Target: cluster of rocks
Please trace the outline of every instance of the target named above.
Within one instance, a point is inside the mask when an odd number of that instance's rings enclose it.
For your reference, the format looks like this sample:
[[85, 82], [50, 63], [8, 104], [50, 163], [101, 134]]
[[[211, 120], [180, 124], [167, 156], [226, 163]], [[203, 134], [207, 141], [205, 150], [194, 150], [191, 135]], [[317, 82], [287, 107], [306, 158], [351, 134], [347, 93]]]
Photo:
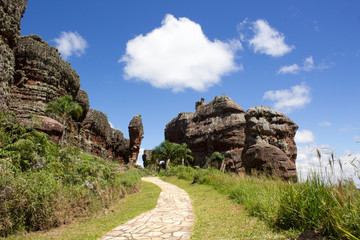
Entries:
[[216, 98], [207, 104], [202, 100], [196, 103], [196, 109], [195, 113], [181, 113], [166, 125], [165, 134], [165, 139], [177, 143], [186, 143], [193, 153], [196, 165], [203, 167], [207, 162], [212, 153], [216, 151], [222, 153], [225, 158], [225, 169], [229, 172], [241, 172], [245, 171], [249, 173], [255, 170], [279, 176], [285, 179], [290, 179], [296, 181], [297, 178], [295, 160], [296, 160], [297, 150], [294, 138], [298, 127], [295, 123], [282, 113], [263, 106], [255, 106], [245, 111], [229, 97], [223, 95]]
[[140, 114], [136, 115], [129, 124], [130, 139], [125, 139], [121, 131], [111, 128], [106, 115], [102, 112], [90, 109], [88, 94], [80, 88], [80, 78], [70, 64], [62, 59], [57, 49], [52, 47], [38, 36], [34, 35], [20, 37], [20, 22], [26, 8], [27, 0], [0, 0], [0, 111], [11, 111], [16, 113], [20, 122], [27, 126], [31, 124], [40, 130], [47, 132], [54, 141], [58, 141], [61, 136], [64, 126], [55, 119], [45, 116], [44, 111], [48, 102], [52, 101], [61, 96], [70, 95], [78, 102], [83, 109], [83, 114], [77, 123], [72, 123], [70, 136], [68, 140], [72, 139], [76, 145], [88, 152], [103, 158], [113, 160], [118, 160], [124, 163], [135, 164], [143, 135], [143, 128]]

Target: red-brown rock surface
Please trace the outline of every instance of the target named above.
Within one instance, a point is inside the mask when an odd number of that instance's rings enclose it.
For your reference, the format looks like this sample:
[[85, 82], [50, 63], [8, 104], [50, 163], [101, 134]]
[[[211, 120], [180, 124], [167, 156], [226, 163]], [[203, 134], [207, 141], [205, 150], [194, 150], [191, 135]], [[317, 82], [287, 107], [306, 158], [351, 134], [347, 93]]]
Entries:
[[77, 74], [66, 61], [62, 60], [60, 55], [57, 49], [49, 46], [49, 44], [44, 41], [39, 37], [35, 35], [25, 36], [20, 38], [14, 50], [16, 65], [14, 79], [10, 87], [10, 94], [11, 100], [8, 109], [18, 114], [30, 114], [28, 113], [43, 115], [47, 103], [61, 96], [70, 95], [75, 99], [80, 87], [80, 79]]
[[167, 124], [165, 131], [165, 139], [172, 142], [181, 143], [185, 142], [192, 151], [195, 159], [195, 165], [203, 167], [213, 152], [218, 151], [225, 156], [226, 171], [239, 172], [245, 170], [250, 173], [252, 168], [261, 171], [267, 171], [272, 165], [274, 168], [274, 172], [285, 179], [296, 179], [296, 169], [295, 165], [296, 155], [296, 145], [294, 141], [294, 137], [298, 126], [282, 113], [267, 107], [259, 106], [251, 108], [245, 113], [243, 109], [227, 96], [223, 95], [206, 104], [203, 100], [196, 103], [196, 113], [181, 113], [175, 118]]
[[289, 157], [283, 151], [276, 147], [272, 145], [265, 143], [258, 143], [248, 148], [242, 158], [242, 163], [247, 173], [251, 173], [252, 170], [256, 170], [259, 172], [264, 172], [270, 175], [277, 176], [281, 177], [287, 180], [297, 181], [297, 176], [295, 162], [291, 161]]
[[225, 162], [227, 171], [241, 171], [241, 157], [243, 149], [245, 145], [245, 113], [243, 109], [227, 96], [224, 95], [216, 98], [208, 104], [201, 102], [196, 103], [196, 110], [195, 114], [191, 113], [181, 113], [166, 126], [165, 133], [165, 139], [172, 142], [181, 143], [185, 142], [192, 151], [195, 161], [195, 165], [204, 166], [208, 158], [213, 152], [217, 151], [228, 157]]
[[129, 149], [129, 160], [128, 164], [132, 166], [134, 166], [136, 163], [140, 149], [141, 142], [143, 138], [143, 133], [144, 135], [142, 120], [141, 115], [135, 115], [131, 121], [128, 127], [129, 131], [130, 142]]
[[92, 154], [100, 157], [106, 159], [112, 160], [116, 160], [123, 163], [127, 163], [128, 156], [129, 140], [125, 138], [121, 132], [110, 127], [106, 114], [96, 110], [90, 109], [86, 117], [82, 123], [80, 137], [80, 147], [86, 151]]

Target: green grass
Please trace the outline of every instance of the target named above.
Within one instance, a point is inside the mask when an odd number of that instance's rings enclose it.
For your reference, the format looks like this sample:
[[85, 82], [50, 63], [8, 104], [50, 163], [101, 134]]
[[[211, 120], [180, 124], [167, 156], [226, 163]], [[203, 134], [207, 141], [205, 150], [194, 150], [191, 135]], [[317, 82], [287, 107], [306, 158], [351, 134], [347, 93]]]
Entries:
[[142, 213], [152, 209], [156, 206], [157, 200], [161, 190], [154, 184], [146, 182], [142, 182], [142, 190], [137, 193], [128, 195], [113, 206], [109, 208], [107, 213], [94, 217], [89, 217], [76, 220], [75, 222], [69, 225], [65, 225], [48, 231], [34, 232], [26, 234], [19, 234], [6, 238], [6, 240], [45, 240], [49, 239], [60, 240], [85, 240], [97, 239], [114, 228], [132, 219]]
[[220, 193], [210, 186], [196, 184], [192, 184], [188, 181], [183, 180], [172, 177], [164, 177], [163, 180], [176, 185], [186, 191], [189, 195], [192, 201], [195, 215], [195, 222], [191, 239], [245, 239], [289, 239], [294, 237], [294, 233], [289, 231], [276, 232], [265, 223], [257, 218], [250, 215], [243, 206], [237, 204], [225, 195]]
[[136, 192], [139, 188], [141, 175], [139, 171], [129, 171], [123, 174], [118, 170], [119, 164], [112, 162], [81, 152], [78, 148], [71, 146], [62, 147], [49, 140], [47, 135], [32, 128], [26, 128], [16, 123], [16, 117], [13, 113], [0, 112], [0, 236], [5, 237], [18, 232], [41, 231], [73, 222], [77, 217], [93, 216], [106, 209], [130, 193]]
[[215, 169], [194, 169], [190, 167], [179, 166], [171, 168], [166, 174], [176, 176], [181, 179], [209, 186], [243, 206], [251, 216], [255, 216], [267, 223], [273, 230], [280, 229], [301, 232], [299, 231], [313, 230], [318, 232], [327, 239], [360, 239], [360, 192], [351, 181], [345, 181], [336, 183], [332, 182], [320, 175], [314, 173], [308, 177], [307, 181], [298, 183], [287, 182], [277, 179], [273, 179], [262, 176], [241, 176], [222, 173]]

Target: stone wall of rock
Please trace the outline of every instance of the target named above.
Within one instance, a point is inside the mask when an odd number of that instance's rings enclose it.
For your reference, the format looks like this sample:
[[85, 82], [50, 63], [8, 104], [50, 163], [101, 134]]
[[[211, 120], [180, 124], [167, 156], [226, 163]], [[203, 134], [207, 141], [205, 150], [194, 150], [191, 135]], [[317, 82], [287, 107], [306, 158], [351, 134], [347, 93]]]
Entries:
[[96, 110], [90, 109], [86, 117], [82, 123], [80, 135], [80, 147], [90, 153], [97, 156], [107, 159], [116, 160], [123, 163], [127, 163], [129, 143], [129, 140], [124, 137], [121, 131], [113, 129], [110, 125], [107, 118], [106, 114]]
[[[129, 127], [132, 144], [129, 151], [130, 141], [124, 137], [121, 131], [112, 129], [104, 113], [94, 110], [89, 110], [90, 106], [88, 94], [80, 88], [80, 78], [70, 64], [62, 59], [57, 49], [52, 47], [38, 36], [34, 35], [20, 37], [20, 22], [26, 8], [27, 0], [0, 0], [0, 111], [11, 111], [17, 113], [18, 121], [27, 126], [31, 125], [49, 134], [52, 140], [58, 142], [61, 137], [64, 127], [68, 128], [69, 135], [66, 140], [77, 145], [88, 152], [106, 159], [129, 163], [129, 156], [131, 156], [131, 165], [135, 162], [138, 154], [143, 133], [141, 118]], [[54, 119], [45, 116], [44, 112], [47, 103], [65, 95], [71, 95], [82, 107], [84, 111], [78, 122], [73, 122], [65, 126]], [[139, 137], [133, 134], [138, 130]]]
[[15, 71], [15, 58], [13, 50], [15, 46], [20, 35], [20, 22], [23, 15], [25, 11], [26, 7], [27, 0], [0, 0], [0, 111], [6, 111], [10, 100], [9, 94], [10, 90], [10, 82], [13, 80]]
[[[282, 113], [271, 109], [267, 107], [259, 106], [251, 108], [246, 112], [230, 98], [223, 95], [206, 104], [203, 100], [196, 103], [196, 109], [195, 113], [181, 113], [168, 124], [165, 129], [165, 139], [172, 142], [181, 143], [185, 142], [192, 151], [195, 159], [195, 165], [203, 167], [213, 152], [217, 151], [223, 154], [225, 158], [226, 171], [237, 172], [245, 171], [250, 172], [254, 169], [276, 174], [286, 179], [296, 180], [296, 168], [295, 164], [296, 156], [296, 145], [294, 139], [298, 126]], [[268, 170], [273, 168], [273, 172]]]

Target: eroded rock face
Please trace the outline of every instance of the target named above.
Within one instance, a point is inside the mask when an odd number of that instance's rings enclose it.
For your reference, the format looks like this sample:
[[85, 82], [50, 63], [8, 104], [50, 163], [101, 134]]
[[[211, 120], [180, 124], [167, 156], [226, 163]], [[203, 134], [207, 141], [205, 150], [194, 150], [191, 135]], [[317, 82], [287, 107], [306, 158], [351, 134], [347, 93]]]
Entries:
[[10, 84], [13, 80], [15, 71], [15, 58], [14, 54], [13, 49], [17, 41], [20, 34], [20, 22], [24, 12], [25, 12], [27, 0], [0, 0], [0, 111], [4, 111], [8, 110], [8, 105], [10, 101]]
[[196, 110], [195, 114], [191, 113], [181, 113], [166, 126], [165, 133], [165, 139], [172, 142], [181, 143], [185, 142], [192, 151], [195, 161], [195, 165], [203, 167], [206, 163], [206, 159], [210, 157], [213, 152], [217, 151], [227, 156], [225, 163], [227, 171], [241, 171], [241, 157], [243, 149], [245, 145], [245, 113], [243, 109], [227, 96], [224, 95], [216, 98], [208, 104], [201, 102], [196, 103]]
[[10, 85], [9, 87], [10, 82], [12, 82], [14, 76], [15, 68], [15, 58], [12, 50], [10, 47], [0, 40], [0, 111], [7, 111], [10, 100], [10, 95], [9, 97], [10, 89]]
[[80, 118], [79, 121], [82, 122], [85, 118], [88, 112], [90, 107], [89, 98], [87, 92], [80, 88], [74, 100], [79, 103], [83, 110], [83, 114]]
[[296, 145], [294, 140], [296, 132], [298, 127], [295, 123], [282, 113], [265, 106], [256, 106], [247, 110], [245, 117], [247, 122], [246, 127], [246, 149], [257, 143], [267, 143], [277, 147], [281, 150], [295, 163], [296, 158], [297, 154], [297, 150]]
[[[27, 0], [0, 0], [0, 111], [11, 111], [17, 114], [19, 122], [26, 126], [32, 126], [49, 134], [51, 139], [58, 143], [65, 128], [68, 133], [65, 140], [78, 146], [88, 152], [108, 160], [115, 160], [125, 163], [129, 163], [129, 153], [133, 159], [137, 156], [143, 134], [142, 124], [136, 127], [136, 120], [131, 128], [132, 144], [132, 149], [129, 151], [130, 141], [124, 137], [121, 131], [112, 129], [104, 113], [94, 110], [89, 110], [90, 105], [88, 95], [85, 91], [80, 89], [80, 79], [75, 70], [71, 68], [70, 64], [62, 59], [57, 49], [52, 47], [38, 36], [34, 35], [20, 37], [20, 21], [26, 8]], [[67, 123], [65, 127], [57, 121], [45, 116], [44, 113], [47, 103], [65, 95], [70, 95], [83, 107], [83, 116], [76, 122]], [[136, 129], [139, 131], [136, 136]]]
[[16, 44], [18, 36], [20, 35], [20, 25], [21, 19], [26, 9], [27, 0], [0, 0], [0, 28], [1, 40], [11, 48]]
[[96, 110], [90, 109], [86, 117], [82, 123], [81, 130], [81, 148], [90, 153], [105, 159], [116, 160], [122, 163], [127, 163], [127, 158], [129, 145], [129, 141], [125, 139], [121, 131], [111, 128], [106, 115], [101, 112]]
[[150, 161], [152, 153], [152, 150], [144, 150], [143, 157], [142, 155], [143, 164], [144, 168], [146, 168], [150, 165]]
[[195, 161], [195, 165], [204, 166], [206, 162], [206, 158], [210, 157], [213, 152], [217, 151], [223, 154], [225, 158], [226, 171], [239, 172], [245, 170], [250, 173], [252, 168], [261, 171], [266, 171], [273, 166], [274, 173], [286, 179], [296, 180], [296, 168], [295, 163], [297, 151], [294, 139], [298, 126], [282, 113], [274, 110], [268, 107], [258, 106], [251, 108], [245, 113], [243, 109], [227, 96], [223, 95], [206, 104], [203, 100], [196, 103], [196, 113], [181, 113], [175, 118], [167, 124], [165, 131], [165, 139], [177, 143], [187, 143], [188, 147], [192, 150]]
[[142, 120], [141, 115], [135, 115], [131, 121], [128, 127], [129, 131], [130, 142], [129, 151], [129, 165], [134, 166], [136, 163], [140, 149], [141, 142], [143, 138], [143, 133], [144, 135]]
[[265, 173], [283, 178], [287, 180], [297, 181], [297, 176], [295, 163], [287, 156], [285, 152], [274, 146], [264, 142], [250, 146], [244, 154], [242, 159], [242, 163], [247, 173], [251, 173], [252, 170], [256, 170], [259, 172], [265, 172]]
[[14, 80], [10, 87], [11, 87], [9, 110], [19, 114], [32, 114], [43, 115], [47, 103], [61, 96], [71, 95], [75, 100], [80, 87], [80, 80], [77, 74], [66, 61], [62, 60], [57, 49], [49, 46], [49, 44], [44, 41], [39, 37], [35, 35], [25, 36], [20, 38], [14, 50], [15, 56], [15, 71]]

